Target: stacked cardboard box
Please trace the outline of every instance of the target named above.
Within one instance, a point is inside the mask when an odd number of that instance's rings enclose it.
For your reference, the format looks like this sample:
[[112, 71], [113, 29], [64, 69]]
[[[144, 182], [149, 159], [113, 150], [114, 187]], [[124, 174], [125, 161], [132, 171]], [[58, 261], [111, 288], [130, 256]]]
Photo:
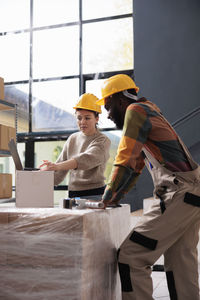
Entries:
[[15, 141], [16, 139], [16, 129], [13, 127], [7, 126], [0, 124], [0, 150], [9, 150], [8, 146], [8, 142], [13, 138]]
[[[8, 143], [12, 137], [15, 141], [16, 139], [16, 129], [12, 127], [3, 125], [4, 124], [0, 124], [0, 150], [4, 150], [8, 151], [9, 150], [8, 145]], [[0, 198], [11, 198], [12, 196], [12, 174], [6, 174], [0, 173]], [[4, 79], [0, 77], [0, 100], [4, 100]], [[4, 104], [0, 104], [0, 110], [3, 109], [3, 110], [7, 108], [6, 107]]]
[[[1, 124], [0, 125], [0, 150], [8, 150], [8, 143], [10, 140], [12, 138], [16, 140], [16, 129], [13, 127], [8, 126]], [[4, 100], [4, 82], [3, 78], [0, 77], [0, 100]], [[0, 111], [1, 109], [4, 110], [9, 108], [4, 104], [0, 104]]]
[[0, 77], [0, 100], [3, 100], [4, 98], [4, 79]]
[[120, 285], [116, 259], [117, 253], [117, 249], [129, 232], [130, 228], [130, 209], [128, 205], [124, 205], [121, 207], [112, 209], [100, 210], [73, 210], [57, 208], [38, 209], [0, 208], [0, 215], [0, 299], [31, 300], [39, 299], [58, 300], [100, 300], [104, 299], [109, 300], [121, 300]]
[[0, 173], [0, 196], [1, 200], [3, 198], [11, 198], [12, 196], [12, 174], [10, 174]]

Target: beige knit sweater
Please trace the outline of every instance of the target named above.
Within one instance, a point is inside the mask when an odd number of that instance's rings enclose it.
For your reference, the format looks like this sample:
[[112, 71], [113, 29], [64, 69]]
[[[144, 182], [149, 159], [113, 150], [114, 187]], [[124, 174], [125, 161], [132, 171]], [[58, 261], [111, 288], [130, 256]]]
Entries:
[[[78, 165], [77, 169], [73, 170], [69, 170], [70, 174], [69, 179], [68, 190], [74, 191], [78, 191], [92, 189], [102, 187], [105, 185], [105, 179], [104, 174], [106, 163], [109, 157], [109, 150], [111, 142], [110, 142], [109, 138], [97, 130], [95, 134], [91, 136], [87, 136], [80, 132], [75, 133], [70, 136], [66, 142], [60, 155], [57, 161], [58, 162], [64, 161], [72, 158], [76, 159]], [[56, 171], [54, 174], [54, 182], [56, 186], [63, 180], [66, 175], [68, 171]]]

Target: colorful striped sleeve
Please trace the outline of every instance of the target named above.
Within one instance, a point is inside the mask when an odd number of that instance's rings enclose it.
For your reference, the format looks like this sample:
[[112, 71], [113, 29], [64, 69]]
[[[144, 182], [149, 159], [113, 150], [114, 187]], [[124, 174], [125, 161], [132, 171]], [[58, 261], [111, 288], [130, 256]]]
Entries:
[[118, 203], [123, 196], [125, 194], [134, 186], [144, 166], [144, 160], [142, 154], [142, 149], [143, 145], [146, 141], [150, 130], [151, 130], [151, 124], [149, 121], [148, 116], [144, 108], [137, 104], [131, 104], [127, 109], [125, 117], [123, 130], [122, 137], [119, 144], [117, 154], [108, 184], [107, 185], [103, 198], [104, 202]]

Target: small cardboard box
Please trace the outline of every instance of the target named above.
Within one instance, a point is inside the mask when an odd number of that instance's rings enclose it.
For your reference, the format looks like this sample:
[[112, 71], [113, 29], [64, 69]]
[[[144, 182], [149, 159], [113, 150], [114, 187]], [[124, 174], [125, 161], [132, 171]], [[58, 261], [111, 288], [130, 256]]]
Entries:
[[1, 124], [0, 125], [0, 150], [9, 150], [8, 146], [8, 142], [13, 138], [15, 141], [16, 139], [16, 129], [13, 127], [8, 126]]
[[14, 127], [10, 127], [9, 125], [8, 130], [8, 141], [11, 141], [9, 140], [14, 139], [16, 143], [16, 129]]
[[54, 206], [54, 171], [16, 171], [16, 207], [31, 208], [46, 208]]
[[4, 79], [0, 77], [0, 100], [4, 100]]
[[8, 150], [8, 127], [4, 125], [0, 124], [0, 150]]
[[3, 198], [11, 198], [12, 196], [12, 174], [10, 174], [0, 173], [0, 196], [1, 200]]

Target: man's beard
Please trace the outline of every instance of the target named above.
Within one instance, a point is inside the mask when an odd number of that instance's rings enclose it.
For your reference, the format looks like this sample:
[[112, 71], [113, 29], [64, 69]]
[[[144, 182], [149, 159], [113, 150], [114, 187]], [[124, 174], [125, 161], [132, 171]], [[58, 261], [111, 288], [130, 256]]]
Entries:
[[124, 120], [121, 116], [119, 111], [118, 111], [116, 108], [113, 112], [112, 120], [115, 124], [118, 130], [119, 128], [119, 130], [123, 129], [124, 121]]
[[123, 122], [120, 120], [114, 120], [115, 126], [116, 124], [117, 129], [122, 130], [123, 128]]

